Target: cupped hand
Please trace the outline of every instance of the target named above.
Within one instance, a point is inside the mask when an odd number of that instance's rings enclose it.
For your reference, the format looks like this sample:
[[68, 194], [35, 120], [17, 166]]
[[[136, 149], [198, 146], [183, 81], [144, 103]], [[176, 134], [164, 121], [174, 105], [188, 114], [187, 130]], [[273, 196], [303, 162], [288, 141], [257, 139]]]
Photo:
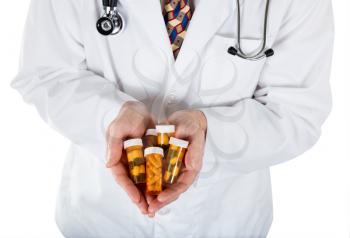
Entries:
[[146, 199], [150, 199], [145, 196], [143, 191], [135, 185], [129, 177], [128, 169], [128, 165], [125, 153], [123, 150], [123, 143], [126, 139], [133, 138], [141, 138], [144, 134], [147, 128], [151, 128], [155, 126], [151, 115], [148, 111], [145, 105], [139, 102], [126, 102], [122, 107], [117, 117], [110, 125], [107, 131], [107, 159], [108, 161], [106, 165], [111, 171], [117, 183], [123, 188], [130, 198], [138, 207], [143, 214], [148, 214], [148, 204]]
[[168, 122], [176, 126], [176, 132], [175, 137], [181, 139], [189, 140], [189, 146], [184, 161], [184, 168], [176, 183], [167, 188], [155, 198], [150, 201], [148, 209], [149, 214], [153, 214], [160, 210], [163, 207], [178, 199], [180, 195], [186, 191], [194, 182], [202, 167], [203, 158], [207, 126], [207, 121], [203, 112], [196, 110], [182, 110], [174, 113], [168, 118]]

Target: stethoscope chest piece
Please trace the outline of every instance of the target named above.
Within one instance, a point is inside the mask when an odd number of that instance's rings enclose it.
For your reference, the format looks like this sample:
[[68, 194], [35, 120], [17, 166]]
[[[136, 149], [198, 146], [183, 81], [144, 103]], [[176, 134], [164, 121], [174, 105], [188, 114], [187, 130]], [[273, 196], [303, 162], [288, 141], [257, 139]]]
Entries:
[[124, 20], [122, 16], [117, 12], [112, 16], [103, 16], [100, 18], [98, 20], [96, 24], [97, 29], [99, 33], [105, 36], [111, 35], [115, 35], [119, 33], [121, 33], [124, 28]]
[[103, 35], [109, 35], [113, 32], [114, 28], [114, 24], [112, 20], [110, 18], [106, 17], [101, 17], [97, 22], [96, 26], [99, 33]]
[[116, 0], [103, 0], [103, 5], [104, 11], [103, 15], [99, 18], [96, 24], [97, 31], [101, 34], [105, 36], [111, 35], [115, 35], [122, 32], [125, 26], [125, 22], [124, 19], [120, 13], [118, 12], [117, 7], [118, 1]]

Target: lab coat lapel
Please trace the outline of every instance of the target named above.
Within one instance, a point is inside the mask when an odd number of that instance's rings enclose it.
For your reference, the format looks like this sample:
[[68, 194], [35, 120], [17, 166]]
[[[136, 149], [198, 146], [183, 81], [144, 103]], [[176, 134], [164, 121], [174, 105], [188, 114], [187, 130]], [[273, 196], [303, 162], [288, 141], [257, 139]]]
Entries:
[[196, 2], [196, 8], [188, 29], [180, 51], [173, 68], [171, 68], [172, 76], [168, 78], [166, 84], [167, 86], [165, 91], [157, 97], [151, 111], [157, 118], [161, 122], [166, 119], [168, 115], [175, 111], [187, 108], [186, 103], [184, 100], [187, 94], [193, 80], [199, 72], [202, 65], [201, 58], [206, 45], [219, 29], [227, 18], [233, 7], [231, 0], [201, 0]]
[[189, 73], [186, 71], [190, 71], [194, 69], [193, 64], [199, 65], [200, 60], [200, 56], [202, 53], [202, 51], [207, 43], [214, 35], [229, 15], [229, 12], [232, 11], [232, 5], [229, 0], [202, 0], [198, 2], [196, 7], [182, 46], [176, 61], [175, 66], [176, 73], [181, 76]]
[[128, 2], [128, 4], [132, 13], [130, 17], [133, 18], [128, 21], [134, 21], [138, 24], [138, 28], [144, 38], [146, 44], [161, 49], [164, 54], [170, 62], [174, 61], [169, 39], [164, 20], [162, 13], [162, 9], [159, 0], [133, 0]]

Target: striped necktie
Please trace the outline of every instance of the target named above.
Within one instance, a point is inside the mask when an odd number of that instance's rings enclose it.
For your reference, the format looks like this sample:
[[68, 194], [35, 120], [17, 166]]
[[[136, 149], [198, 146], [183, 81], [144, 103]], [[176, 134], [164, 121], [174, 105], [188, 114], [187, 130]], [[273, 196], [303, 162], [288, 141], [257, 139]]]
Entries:
[[175, 59], [176, 59], [179, 52], [181, 48], [188, 26], [192, 16], [192, 11], [190, 5], [190, 0], [166, 0], [164, 10], [164, 17], [167, 28], [168, 33], [172, 47], [172, 49]]

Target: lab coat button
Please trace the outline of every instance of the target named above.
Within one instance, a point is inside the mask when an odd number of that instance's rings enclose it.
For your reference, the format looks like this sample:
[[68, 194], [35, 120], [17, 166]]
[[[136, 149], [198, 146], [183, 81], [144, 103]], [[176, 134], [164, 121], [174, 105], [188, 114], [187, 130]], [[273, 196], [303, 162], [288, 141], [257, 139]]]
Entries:
[[170, 105], [178, 103], [177, 102], [177, 97], [175, 93], [172, 93], [168, 95], [167, 100], [167, 104]]

